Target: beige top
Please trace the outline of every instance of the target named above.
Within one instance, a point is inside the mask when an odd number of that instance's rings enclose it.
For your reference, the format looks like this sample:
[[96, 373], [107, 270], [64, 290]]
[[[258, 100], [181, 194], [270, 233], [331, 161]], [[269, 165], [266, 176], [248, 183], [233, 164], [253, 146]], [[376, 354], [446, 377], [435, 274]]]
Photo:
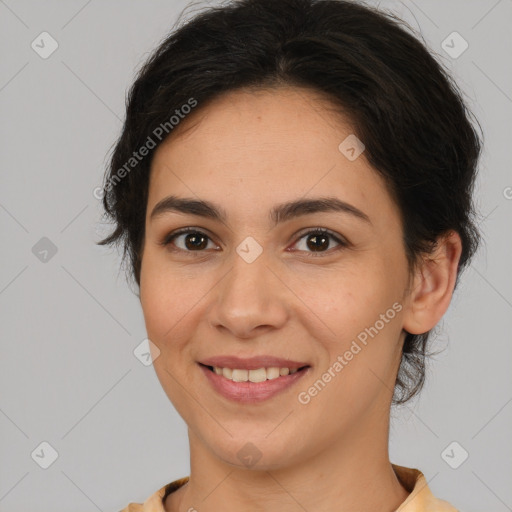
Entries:
[[[410, 493], [406, 499], [395, 512], [458, 512], [457, 509], [445, 501], [434, 497], [428, 486], [427, 482], [423, 474], [419, 470], [393, 465], [393, 468], [399, 480], [405, 489]], [[168, 484], [161, 488], [149, 497], [143, 504], [137, 503], [131, 503], [120, 512], [166, 512], [163, 505], [167, 496], [176, 490], [187, 482], [190, 477], [184, 477]]]

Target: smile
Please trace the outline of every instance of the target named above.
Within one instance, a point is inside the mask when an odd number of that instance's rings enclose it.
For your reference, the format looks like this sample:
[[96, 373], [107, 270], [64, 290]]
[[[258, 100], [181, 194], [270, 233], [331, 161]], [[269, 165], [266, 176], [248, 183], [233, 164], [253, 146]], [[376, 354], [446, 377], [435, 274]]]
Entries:
[[253, 403], [266, 400], [291, 387], [309, 371], [310, 366], [304, 366], [299, 368], [275, 367], [252, 369], [240, 369], [224, 367], [209, 366], [199, 363], [199, 367], [214, 390], [225, 398], [242, 403]]

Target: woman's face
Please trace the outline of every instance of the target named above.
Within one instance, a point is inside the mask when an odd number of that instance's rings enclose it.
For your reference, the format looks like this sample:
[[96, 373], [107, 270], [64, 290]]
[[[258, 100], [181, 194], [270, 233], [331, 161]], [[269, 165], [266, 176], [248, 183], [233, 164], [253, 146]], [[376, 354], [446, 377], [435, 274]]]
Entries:
[[[366, 433], [387, 433], [386, 418], [400, 358], [408, 271], [399, 212], [378, 174], [370, 167], [353, 138], [351, 127], [308, 90], [290, 88], [254, 93], [236, 91], [189, 115], [176, 130], [182, 130], [158, 148], [152, 162], [140, 285], [140, 296], [149, 339], [154, 343], [154, 367], [166, 393], [202, 447], [222, 461], [240, 466], [257, 461], [259, 468], [283, 467]], [[161, 202], [170, 197], [208, 203], [226, 217], [220, 220], [206, 214], [207, 208], [197, 207], [188, 213]], [[213, 357], [235, 357], [245, 360], [256, 356], [270, 359], [255, 361], [218, 360], [219, 366], [238, 370], [229, 379], [204, 367]], [[259, 367], [308, 367], [286, 376], [286, 371], [248, 372]], [[340, 208], [321, 208], [320, 199], [339, 200]], [[266, 382], [232, 382], [249, 376]], [[192, 228], [192, 232], [170, 237], [182, 228]], [[285, 204], [297, 202], [305, 205], [283, 209]]]

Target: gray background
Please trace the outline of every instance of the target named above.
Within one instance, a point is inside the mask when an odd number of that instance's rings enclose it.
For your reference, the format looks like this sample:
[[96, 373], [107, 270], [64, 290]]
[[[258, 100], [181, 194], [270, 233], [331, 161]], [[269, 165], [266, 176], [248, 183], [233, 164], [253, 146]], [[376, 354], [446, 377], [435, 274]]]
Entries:
[[[124, 94], [142, 61], [171, 28], [188, 1], [7, 1], [0, 1], [0, 129], [1, 153], [0, 219], [2, 242], [0, 274], [1, 345], [0, 374], [0, 511], [117, 511], [132, 501], [141, 502], [166, 483], [189, 474], [187, 430], [161, 388], [152, 367], [143, 365], [132, 353], [146, 336], [139, 301], [125, 282], [117, 253], [94, 244], [106, 231], [100, 220], [100, 205], [92, 191], [100, 184], [110, 147], [119, 133], [124, 115]], [[381, 1], [380, 6], [396, 12], [417, 29], [453, 73], [487, 134], [477, 195], [485, 244], [466, 273], [441, 327], [435, 348], [447, 347], [431, 366], [427, 385], [419, 400], [392, 412], [391, 461], [423, 470], [434, 493], [466, 511], [512, 511], [512, 445], [509, 435], [512, 423], [511, 355], [512, 262], [512, 186], [510, 140], [512, 111], [511, 34], [512, 0], [417, 0], [413, 2]], [[456, 59], [447, 55], [440, 45], [455, 30], [469, 43], [469, 48]], [[49, 32], [60, 47], [45, 60], [30, 47], [43, 30]], [[58, 452], [58, 458], [45, 470], [40, 465], [50, 461], [51, 453], [44, 440]], [[38, 242], [46, 236], [58, 251], [45, 253], [47, 241]], [[461, 461], [465, 449], [470, 457], [455, 470], [449, 466]], [[184, 16], [191, 16], [201, 5], [198, 1]], [[455, 449], [444, 450], [455, 440]]]

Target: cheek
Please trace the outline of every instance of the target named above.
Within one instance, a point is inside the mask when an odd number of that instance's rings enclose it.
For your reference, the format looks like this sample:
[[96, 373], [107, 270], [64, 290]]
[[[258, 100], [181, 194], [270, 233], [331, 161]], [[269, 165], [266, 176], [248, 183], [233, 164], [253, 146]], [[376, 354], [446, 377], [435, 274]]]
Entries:
[[157, 344], [162, 345], [166, 338], [174, 333], [173, 327], [180, 317], [184, 315], [182, 311], [188, 302], [186, 295], [187, 289], [182, 280], [174, 278], [169, 272], [151, 252], [146, 251], [141, 268], [140, 291], [140, 299], [149, 338]]
[[364, 262], [356, 263], [333, 274], [333, 278], [314, 282], [303, 281], [302, 286], [308, 303], [321, 319], [334, 333], [322, 339], [328, 356], [328, 361], [323, 361], [319, 372], [327, 371], [337, 360], [339, 364], [330, 372], [343, 377], [333, 380], [332, 390], [353, 390], [342, 400], [348, 400], [366, 394], [370, 395], [378, 391], [379, 383], [377, 375], [384, 380], [389, 386], [393, 385], [395, 365], [399, 356], [401, 325], [401, 313], [403, 306], [400, 301], [402, 294], [402, 282], [405, 278], [405, 269], [401, 269], [395, 259], [395, 266], [390, 266], [389, 258], [365, 258]]
[[208, 293], [213, 287], [212, 278], [200, 277], [192, 270], [193, 265], [188, 268], [169, 264], [164, 254], [146, 251], [141, 268], [140, 291], [140, 298], [148, 337], [163, 350], [175, 352], [182, 349], [185, 344], [194, 334], [194, 330], [200, 323]]
[[189, 361], [192, 357], [187, 353], [188, 341], [192, 336], [194, 327], [198, 323], [199, 309], [197, 287], [189, 286], [183, 276], [169, 270], [169, 265], [162, 263], [161, 258], [146, 252], [142, 263], [140, 285], [140, 298], [148, 337], [159, 349], [158, 355], [153, 362], [154, 369], [163, 389], [180, 414], [187, 420], [190, 407], [188, 395], [182, 391], [187, 387], [187, 368], [182, 364], [184, 360]]
[[353, 262], [349, 265], [329, 270], [327, 274], [311, 273], [302, 275], [300, 280], [296, 284], [297, 295], [301, 296], [306, 304], [331, 330], [332, 337], [336, 340], [346, 340], [356, 335], [379, 320], [381, 314], [385, 314], [401, 296], [400, 279], [391, 272], [386, 270], [386, 266], [383, 262], [366, 258], [365, 261]]

